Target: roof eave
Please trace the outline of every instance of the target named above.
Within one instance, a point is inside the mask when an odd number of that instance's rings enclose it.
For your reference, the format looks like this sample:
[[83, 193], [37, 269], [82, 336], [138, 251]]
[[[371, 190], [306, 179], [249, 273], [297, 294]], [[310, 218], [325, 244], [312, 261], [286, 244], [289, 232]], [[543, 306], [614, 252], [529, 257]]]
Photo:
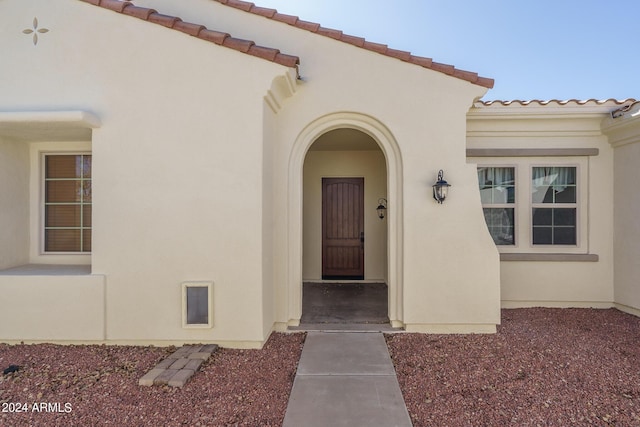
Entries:
[[458, 69], [451, 65], [436, 63], [430, 58], [413, 55], [409, 52], [389, 48], [387, 45], [370, 42], [363, 38], [345, 34], [341, 31], [323, 27], [320, 24], [301, 20], [296, 16], [281, 14], [275, 9], [258, 7], [253, 3], [241, 0], [215, 0], [224, 5], [246, 12], [284, 23], [291, 26], [365, 49], [409, 63], [449, 75], [458, 79], [466, 81], [476, 85], [490, 89], [494, 87], [494, 79], [481, 77], [476, 73]]
[[253, 41], [235, 38], [226, 33], [208, 29], [203, 25], [183, 21], [178, 17], [161, 14], [154, 9], [139, 7], [128, 1], [112, 0], [80, 0], [80, 1], [139, 19], [187, 34], [200, 39], [284, 66], [295, 69], [298, 74], [299, 57], [282, 53], [278, 49], [256, 45]]

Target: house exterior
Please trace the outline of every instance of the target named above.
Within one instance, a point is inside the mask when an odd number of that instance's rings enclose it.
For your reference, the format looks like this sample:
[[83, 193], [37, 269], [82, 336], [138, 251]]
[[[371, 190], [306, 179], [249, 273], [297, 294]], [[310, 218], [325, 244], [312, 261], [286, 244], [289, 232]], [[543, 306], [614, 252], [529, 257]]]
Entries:
[[[640, 156], [640, 119], [635, 101], [481, 102], [493, 80], [237, 0], [139, 0], [134, 3], [111, 0], [5, 0], [0, 3], [0, 48], [12, 58], [0, 68], [0, 303], [0, 342], [95, 342], [169, 345], [187, 342], [212, 342], [234, 347], [261, 347], [272, 331], [298, 325], [302, 312], [302, 282], [341, 279], [388, 283], [391, 325], [427, 333], [492, 333], [500, 322], [500, 307], [614, 307], [639, 315], [638, 275], [640, 198], [634, 190]], [[444, 203], [434, 201], [431, 189], [441, 169], [452, 186]], [[375, 208], [384, 200], [387, 216], [380, 220]], [[552, 198], [534, 196], [538, 189]]]

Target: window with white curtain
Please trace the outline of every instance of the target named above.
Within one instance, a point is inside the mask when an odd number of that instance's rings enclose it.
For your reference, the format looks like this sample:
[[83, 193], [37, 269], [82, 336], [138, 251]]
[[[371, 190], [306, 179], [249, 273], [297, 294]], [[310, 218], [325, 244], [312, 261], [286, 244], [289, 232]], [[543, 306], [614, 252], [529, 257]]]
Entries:
[[494, 241], [498, 245], [515, 245], [515, 167], [478, 167], [478, 178], [483, 209], [484, 216], [490, 233]]
[[532, 201], [532, 245], [575, 245], [577, 241], [577, 200], [576, 167], [552, 167], [532, 167], [531, 195]]
[[485, 158], [477, 158], [478, 182], [484, 216], [489, 232], [498, 248], [502, 252], [563, 253], [587, 253], [587, 173], [588, 161], [587, 157], [550, 158], [546, 157], [500, 158]]

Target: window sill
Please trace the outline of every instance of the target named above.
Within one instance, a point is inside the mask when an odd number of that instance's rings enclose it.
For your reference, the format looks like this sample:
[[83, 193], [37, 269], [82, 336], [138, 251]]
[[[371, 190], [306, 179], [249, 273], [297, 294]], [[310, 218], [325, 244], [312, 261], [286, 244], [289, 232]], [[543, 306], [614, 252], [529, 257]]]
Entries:
[[91, 265], [65, 265], [43, 264], [27, 264], [21, 266], [0, 270], [0, 276], [72, 276], [91, 275]]
[[500, 261], [536, 261], [559, 262], [598, 262], [600, 257], [596, 254], [580, 254], [558, 253], [500, 253]]

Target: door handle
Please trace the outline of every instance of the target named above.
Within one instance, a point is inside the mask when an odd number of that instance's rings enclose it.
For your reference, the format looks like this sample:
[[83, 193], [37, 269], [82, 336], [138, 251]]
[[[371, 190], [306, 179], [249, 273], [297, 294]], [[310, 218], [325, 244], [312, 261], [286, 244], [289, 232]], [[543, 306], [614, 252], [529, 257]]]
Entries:
[[364, 248], [364, 233], [362, 230], [360, 233], [360, 237], [361, 247]]

